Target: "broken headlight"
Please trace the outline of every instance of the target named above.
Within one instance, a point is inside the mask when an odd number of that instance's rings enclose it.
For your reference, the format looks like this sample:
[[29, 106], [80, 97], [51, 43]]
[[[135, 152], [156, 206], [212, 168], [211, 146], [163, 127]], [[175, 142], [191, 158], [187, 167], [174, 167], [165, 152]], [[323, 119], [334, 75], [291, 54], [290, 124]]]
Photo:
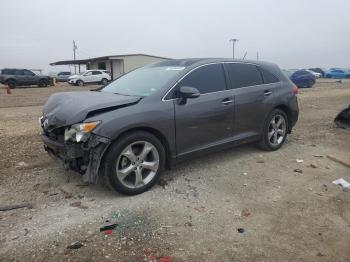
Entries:
[[64, 134], [64, 140], [66, 141], [81, 142], [85, 142], [89, 137], [91, 133], [101, 122], [102, 121], [98, 121], [94, 122], [84, 123], [75, 124], [70, 127], [66, 127]]

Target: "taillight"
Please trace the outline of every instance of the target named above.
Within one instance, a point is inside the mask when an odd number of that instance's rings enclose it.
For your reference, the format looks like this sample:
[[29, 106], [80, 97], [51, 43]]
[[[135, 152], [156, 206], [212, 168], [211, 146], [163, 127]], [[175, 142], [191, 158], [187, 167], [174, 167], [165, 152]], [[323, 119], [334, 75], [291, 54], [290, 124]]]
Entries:
[[299, 90], [299, 89], [295, 84], [292, 89], [292, 91], [295, 95], [298, 94]]

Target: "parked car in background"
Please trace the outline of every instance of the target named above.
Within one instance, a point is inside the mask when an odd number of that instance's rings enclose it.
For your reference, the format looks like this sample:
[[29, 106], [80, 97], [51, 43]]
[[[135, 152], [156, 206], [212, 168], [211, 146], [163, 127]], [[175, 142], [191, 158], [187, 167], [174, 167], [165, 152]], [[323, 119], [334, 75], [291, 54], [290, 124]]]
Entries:
[[179, 59], [152, 64], [127, 73], [98, 91], [65, 92], [53, 94], [45, 104], [41, 118], [42, 134], [45, 150], [50, 154], [64, 161], [64, 166], [81, 173], [85, 182], [96, 183], [99, 174], [118, 191], [127, 194], [138, 194], [144, 192], [155, 184], [164, 168], [194, 156], [249, 142], [257, 142], [262, 149], [272, 151], [279, 149], [297, 121], [299, 112], [296, 94], [299, 90], [281, 71], [276, 64], [257, 61], [240, 61], [228, 59]]
[[69, 78], [72, 74], [69, 72], [59, 72], [57, 75], [57, 81], [60, 82], [66, 82], [70, 79]]
[[322, 74], [314, 71], [313, 70], [305, 69], [304, 70], [312, 74], [317, 78], [321, 78], [322, 76]]
[[310, 68], [308, 69], [321, 74], [321, 77], [325, 77], [325, 71], [323, 69], [319, 68]]
[[73, 75], [68, 78], [68, 83], [72, 85], [82, 86], [85, 84], [99, 84], [106, 85], [111, 79], [111, 77], [107, 70], [87, 70], [87, 71], [77, 75]]
[[350, 78], [350, 71], [345, 70], [341, 69], [331, 69], [327, 71], [326, 70], [325, 77], [328, 78], [332, 78], [339, 79]]
[[18, 86], [27, 86], [36, 85], [39, 87], [46, 87], [52, 84], [52, 80], [49, 76], [43, 75], [38, 75], [29, 70], [25, 69], [2, 69], [0, 72], [0, 83], [9, 86], [9, 88], [14, 88]]
[[315, 84], [316, 80], [316, 76], [311, 73], [305, 70], [298, 70], [292, 74], [290, 78], [294, 84], [300, 88], [309, 88], [311, 87]]

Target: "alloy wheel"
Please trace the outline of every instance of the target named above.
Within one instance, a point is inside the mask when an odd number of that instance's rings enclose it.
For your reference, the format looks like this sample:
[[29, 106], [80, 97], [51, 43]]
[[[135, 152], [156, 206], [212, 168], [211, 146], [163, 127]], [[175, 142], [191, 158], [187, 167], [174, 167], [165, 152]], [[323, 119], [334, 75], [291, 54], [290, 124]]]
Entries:
[[286, 120], [283, 115], [277, 114], [273, 116], [270, 122], [268, 130], [268, 140], [271, 145], [276, 146], [280, 145], [283, 141], [286, 134], [287, 129]]
[[116, 174], [120, 183], [129, 188], [139, 188], [144, 186], [151, 182], [155, 176], [158, 170], [159, 166], [159, 155], [158, 151], [154, 145], [149, 142], [145, 141], [137, 141], [132, 143], [122, 150], [117, 160], [116, 167]]

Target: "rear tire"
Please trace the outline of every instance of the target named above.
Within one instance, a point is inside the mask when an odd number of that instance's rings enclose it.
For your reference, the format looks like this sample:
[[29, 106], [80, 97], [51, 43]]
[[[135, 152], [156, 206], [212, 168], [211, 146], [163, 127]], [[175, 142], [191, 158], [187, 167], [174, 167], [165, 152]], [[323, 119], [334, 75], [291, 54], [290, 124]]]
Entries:
[[81, 80], [78, 80], [76, 83], [77, 86], [83, 86], [84, 84], [85, 83]]
[[161, 142], [153, 134], [142, 131], [136, 131], [124, 135], [112, 144], [106, 153], [101, 166], [101, 173], [104, 177], [109, 182], [113, 189], [121, 193], [129, 195], [134, 195], [142, 193], [151, 188], [157, 181], [165, 165], [165, 150]]
[[8, 80], [6, 83], [9, 88], [12, 89], [16, 88], [16, 84], [17, 85], [15, 80]]
[[101, 85], [105, 86], [106, 85], [108, 84], [108, 80], [105, 78], [101, 80]]
[[[258, 145], [260, 148], [266, 151], [274, 151], [279, 149], [284, 143], [287, 136], [288, 130], [288, 118], [285, 112], [279, 109], [274, 109], [270, 113], [266, 119], [262, 135], [262, 138]], [[279, 125], [279, 120], [281, 122]]]

